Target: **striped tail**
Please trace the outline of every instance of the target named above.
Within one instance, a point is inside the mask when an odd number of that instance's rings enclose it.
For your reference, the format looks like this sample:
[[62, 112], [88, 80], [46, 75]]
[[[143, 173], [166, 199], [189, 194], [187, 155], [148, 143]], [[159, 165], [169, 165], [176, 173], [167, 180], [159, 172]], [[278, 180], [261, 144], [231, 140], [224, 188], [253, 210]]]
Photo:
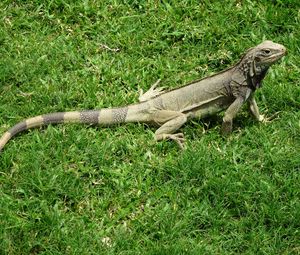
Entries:
[[78, 123], [95, 124], [99, 124], [105, 126], [119, 123], [140, 121], [135, 119], [130, 119], [130, 116], [128, 116], [128, 110], [132, 108], [127, 106], [126, 107], [114, 108], [110, 108], [98, 110], [75, 111], [71, 112], [60, 112], [47, 114], [29, 118], [17, 124], [10, 129], [1, 137], [0, 142], [0, 152], [8, 141], [16, 135], [21, 132], [32, 128], [39, 127], [50, 124], [63, 123]]

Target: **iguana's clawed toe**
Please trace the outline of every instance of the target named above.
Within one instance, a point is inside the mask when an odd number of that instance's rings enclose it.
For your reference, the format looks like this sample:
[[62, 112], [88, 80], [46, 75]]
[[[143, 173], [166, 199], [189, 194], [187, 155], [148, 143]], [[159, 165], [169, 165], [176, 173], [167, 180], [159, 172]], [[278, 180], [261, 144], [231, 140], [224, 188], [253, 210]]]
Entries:
[[149, 100], [157, 96], [158, 96], [163, 93], [164, 88], [162, 87], [157, 88], [157, 87], [161, 80], [159, 79], [153, 84], [147, 92], [143, 93], [143, 91], [141, 88], [140, 92], [139, 101], [142, 102]]

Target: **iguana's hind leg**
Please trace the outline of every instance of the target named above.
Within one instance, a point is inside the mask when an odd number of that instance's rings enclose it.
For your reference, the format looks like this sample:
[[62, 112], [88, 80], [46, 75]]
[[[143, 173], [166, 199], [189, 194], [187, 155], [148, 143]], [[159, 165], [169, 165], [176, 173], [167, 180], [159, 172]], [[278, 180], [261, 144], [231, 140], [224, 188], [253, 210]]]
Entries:
[[140, 91], [139, 102], [143, 102], [151, 99], [163, 93], [163, 87], [158, 87], [157, 89], [157, 86], [160, 82], [161, 80], [159, 79], [153, 84], [149, 90], [144, 93], [143, 94], [143, 90]]
[[184, 140], [185, 142], [184, 135], [181, 133], [175, 133], [187, 120], [187, 118], [185, 114], [178, 112], [172, 111], [162, 110], [155, 113], [154, 120], [157, 124], [161, 125], [161, 127], [157, 129], [155, 133], [155, 137], [156, 141], [158, 141], [168, 139], [174, 140], [183, 150], [184, 146]]

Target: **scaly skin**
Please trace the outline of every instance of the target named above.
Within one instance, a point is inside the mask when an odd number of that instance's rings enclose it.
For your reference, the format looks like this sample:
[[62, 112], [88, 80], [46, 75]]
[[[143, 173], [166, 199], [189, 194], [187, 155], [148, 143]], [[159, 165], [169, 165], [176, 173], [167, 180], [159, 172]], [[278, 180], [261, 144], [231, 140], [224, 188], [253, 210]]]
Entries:
[[201, 118], [212, 115], [226, 109], [223, 119], [222, 130], [222, 134], [229, 134], [232, 130], [232, 124], [233, 120], [244, 103], [248, 101], [250, 113], [259, 121], [263, 121], [264, 117], [260, 114], [254, 97], [254, 93], [256, 89], [261, 87], [262, 81], [266, 74], [270, 66], [276, 62], [286, 54], [285, 46], [269, 41], [264, 42], [248, 50], [238, 63], [232, 67], [209, 77], [199, 80], [178, 88], [163, 92], [162, 88], [156, 88], [158, 82], [153, 85], [145, 94], [140, 95], [140, 103], [117, 108], [109, 108], [97, 110], [52, 113], [34, 117], [25, 120], [15, 125], [2, 136], [0, 140], [0, 151], [10, 139], [20, 132], [32, 128], [55, 123], [80, 123], [97, 124], [105, 126], [119, 123], [136, 122], [154, 123], [160, 126], [155, 133], [155, 139], [158, 141], [166, 139], [171, 139], [177, 142], [183, 148], [184, 138], [183, 133], [175, 133], [186, 121], [192, 118]]

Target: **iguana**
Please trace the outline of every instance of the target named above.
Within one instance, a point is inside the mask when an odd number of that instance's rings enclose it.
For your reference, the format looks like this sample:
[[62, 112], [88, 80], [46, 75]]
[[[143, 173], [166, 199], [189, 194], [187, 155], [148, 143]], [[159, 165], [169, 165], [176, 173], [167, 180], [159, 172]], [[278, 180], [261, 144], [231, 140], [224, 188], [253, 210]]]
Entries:
[[254, 96], [255, 90], [261, 87], [264, 78], [270, 66], [276, 62], [286, 54], [286, 49], [283, 45], [275, 43], [271, 41], [265, 41], [255, 47], [248, 49], [239, 62], [230, 68], [208, 77], [194, 81], [184, 86], [166, 91], [154, 84], [146, 93], [141, 95], [138, 103], [116, 108], [108, 108], [96, 110], [90, 110], [66, 112], [56, 112], [29, 118], [17, 124], [7, 131], [0, 139], [0, 151], [10, 139], [20, 132], [32, 128], [55, 123], [78, 123], [99, 124], [105, 126], [113, 124], [133, 122], [154, 123], [159, 126], [155, 133], [155, 139], [158, 141], [168, 139], [176, 141], [182, 148], [184, 144], [184, 134], [175, 132], [190, 119], [195, 118], [202, 118], [216, 113], [226, 109], [223, 119], [221, 130], [223, 134], [229, 134], [232, 130], [232, 124], [233, 120], [244, 103], [248, 102], [250, 111], [255, 118], [259, 121], [263, 121], [264, 117], [259, 112]]

